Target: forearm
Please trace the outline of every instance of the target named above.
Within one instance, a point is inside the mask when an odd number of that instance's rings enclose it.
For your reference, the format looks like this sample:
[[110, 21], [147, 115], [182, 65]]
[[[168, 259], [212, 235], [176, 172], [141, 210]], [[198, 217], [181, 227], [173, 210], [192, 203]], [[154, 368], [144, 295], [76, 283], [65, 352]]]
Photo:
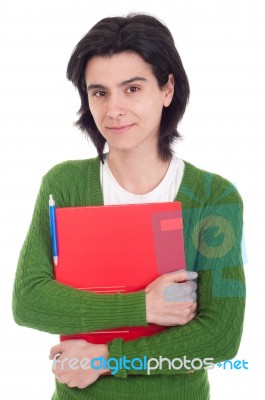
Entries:
[[105, 295], [95, 294], [91, 292], [84, 292], [69, 288], [49, 279], [40, 279], [34, 283], [23, 286], [15, 284], [13, 295], [13, 315], [17, 324], [44, 331], [56, 334], [71, 334], [89, 332], [95, 330], [117, 328], [123, 326], [146, 326], [145, 297], [144, 291], [126, 294], [118, 294]]
[[49, 226], [48, 203], [49, 193], [53, 193], [61, 206], [65, 206], [69, 200], [64, 200], [67, 192], [59, 190], [61, 186], [58, 176], [54, 176], [52, 181], [45, 179], [38, 195], [30, 228], [19, 258], [13, 293], [13, 311], [14, 319], [18, 324], [56, 334], [71, 334], [88, 332], [103, 329], [109, 329], [124, 326], [147, 326], [146, 317], [145, 295], [144, 291], [125, 294], [98, 294], [79, 290], [60, 284], [54, 280], [51, 243]]

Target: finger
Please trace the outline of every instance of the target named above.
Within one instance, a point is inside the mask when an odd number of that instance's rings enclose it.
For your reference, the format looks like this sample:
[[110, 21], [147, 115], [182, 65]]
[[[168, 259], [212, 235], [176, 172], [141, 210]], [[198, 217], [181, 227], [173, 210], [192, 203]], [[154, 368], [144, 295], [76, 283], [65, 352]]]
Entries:
[[60, 352], [60, 355], [63, 351], [63, 343], [64, 342], [60, 343], [55, 346], [54, 346], [50, 349], [50, 353], [49, 357], [50, 359], [54, 359], [55, 355], [59, 354]]
[[191, 307], [191, 306], [195, 301], [196, 303], [197, 298], [196, 293], [193, 293], [189, 294], [185, 294], [178, 297], [172, 298], [171, 301], [176, 303], [177, 302], [181, 304], [182, 304], [187, 307]]
[[69, 382], [69, 377], [67, 375], [63, 375], [59, 376], [60, 375], [55, 375], [55, 376], [59, 383], [66, 384], [67, 384], [68, 380]]
[[190, 300], [195, 303], [197, 302], [197, 294], [198, 293], [194, 292], [190, 294]]
[[184, 293], [176, 294], [173, 293], [169, 294], [166, 293], [163, 297], [164, 302], [168, 303], [172, 302], [173, 303], [179, 303], [179, 306], [183, 305], [184, 306], [189, 307], [196, 299], [196, 294], [192, 293], [187, 293], [189, 294]]
[[188, 320], [192, 321], [196, 316], [196, 313], [192, 313], [190, 316], [190, 319]]
[[196, 279], [198, 276], [197, 272], [191, 271], [182, 270], [178, 270], [178, 271], [171, 272], [164, 275], [166, 281], [175, 282], [184, 282], [184, 281]]
[[184, 281], [186, 282], [176, 283], [175, 283], [170, 286], [172, 293], [174, 293], [185, 296], [190, 295], [195, 292], [196, 292], [197, 286], [196, 282], [192, 281]]
[[182, 283], [176, 284], [174, 285], [179, 285], [184, 288], [184, 291], [190, 292], [190, 293], [194, 291], [196, 291], [197, 287], [197, 283], [193, 280], [189, 280], [187, 281]]
[[187, 273], [187, 280], [191, 281], [197, 279], [198, 277], [198, 273], [194, 271], [186, 271]]
[[[196, 301], [197, 297], [197, 292], [196, 290], [197, 286], [195, 282], [190, 281], [188, 282], [187, 282], [179, 284], [177, 285], [181, 285], [178, 292], [181, 299], [182, 297], [184, 302], [191, 301]], [[194, 285], [191, 284], [194, 283]], [[188, 284], [190, 283], [191, 285]]]
[[78, 387], [77, 386], [77, 385], [73, 380], [71, 381], [66, 385], [70, 388]]
[[195, 282], [191, 281], [185, 281], [187, 282], [179, 283], [174, 283], [165, 287], [163, 291], [163, 297], [164, 301], [168, 302], [169, 301], [174, 301], [185, 302], [194, 301], [196, 298], [196, 291], [197, 285]]
[[58, 360], [62, 354], [63, 353], [56, 353], [55, 355], [51, 355], [50, 353], [49, 358], [51, 360]]
[[181, 321], [181, 325], [185, 325], [190, 322], [195, 318], [196, 314], [195, 313], [191, 313], [187, 315], [183, 317], [182, 317]]

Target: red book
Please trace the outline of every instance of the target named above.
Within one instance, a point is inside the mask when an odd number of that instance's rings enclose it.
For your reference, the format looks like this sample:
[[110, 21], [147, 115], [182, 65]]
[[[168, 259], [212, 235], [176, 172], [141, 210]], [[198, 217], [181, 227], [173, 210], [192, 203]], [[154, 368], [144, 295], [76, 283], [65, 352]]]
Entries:
[[[169, 202], [131, 205], [56, 208], [57, 239], [58, 245], [58, 264], [55, 268], [55, 278], [59, 282], [81, 290], [87, 290], [99, 293], [129, 292], [142, 290], [157, 277], [165, 273], [185, 268], [185, 260], [181, 206], [181, 202]], [[92, 343], [105, 343], [117, 337], [127, 340], [131, 340], [141, 336], [148, 336], [159, 332], [166, 328], [155, 324], [150, 324], [146, 327], [127, 327], [65, 336], [61, 336], [61, 340], [72, 339], [84, 339]]]

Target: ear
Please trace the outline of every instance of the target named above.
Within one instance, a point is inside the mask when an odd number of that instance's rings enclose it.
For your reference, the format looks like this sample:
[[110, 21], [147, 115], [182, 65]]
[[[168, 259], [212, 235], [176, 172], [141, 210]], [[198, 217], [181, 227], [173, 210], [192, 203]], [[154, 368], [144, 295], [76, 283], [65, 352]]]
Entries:
[[170, 105], [174, 95], [174, 87], [175, 83], [173, 74], [169, 74], [168, 78], [168, 82], [166, 84], [163, 88], [164, 92], [164, 107], [168, 107]]

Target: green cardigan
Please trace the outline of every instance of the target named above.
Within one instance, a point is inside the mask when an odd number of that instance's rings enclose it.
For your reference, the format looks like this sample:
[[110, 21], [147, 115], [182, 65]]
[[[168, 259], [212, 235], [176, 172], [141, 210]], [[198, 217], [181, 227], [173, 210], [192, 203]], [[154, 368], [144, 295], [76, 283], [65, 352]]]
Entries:
[[[233, 358], [238, 350], [242, 332], [244, 314], [245, 294], [244, 274], [241, 252], [243, 206], [241, 198], [234, 186], [223, 177], [199, 169], [185, 161], [185, 172], [176, 199], [182, 203], [183, 213], [185, 249], [187, 270], [198, 272], [198, 310], [196, 318], [186, 325], [171, 327], [158, 334], [126, 342], [118, 338], [108, 343], [109, 357], [119, 358], [124, 356], [128, 359], [137, 358], [157, 358], [161, 356], [171, 359], [185, 357], [190, 360], [197, 358], [214, 358], [215, 363]], [[37, 199], [31, 224], [19, 258], [13, 293], [13, 315], [17, 324], [55, 334], [71, 334], [125, 326], [146, 326], [145, 291], [123, 294], [98, 294], [77, 290], [58, 283], [54, 280], [51, 251], [48, 209], [49, 194], [53, 193], [57, 207], [103, 205], [103, 196], [100, 183], [100, 163], [98, 157], [89, 160], [67, 161], [55, 166], [44, 176]], [[100, 376], [96, 382], [84, 389], [71, 388], [56, 381], [56, 390], [52, 398], [54, 400], [86, 399], [115, 400], [152, 400], [209, 400], [209, 386], [207, 372], [204, 368], [190, 372], [185, 369], [170, 369], [166, 361], [161, 369], [152, 370], [149, 376], [146, 370], [127, 370], [123, 367], [116, 375]]]

